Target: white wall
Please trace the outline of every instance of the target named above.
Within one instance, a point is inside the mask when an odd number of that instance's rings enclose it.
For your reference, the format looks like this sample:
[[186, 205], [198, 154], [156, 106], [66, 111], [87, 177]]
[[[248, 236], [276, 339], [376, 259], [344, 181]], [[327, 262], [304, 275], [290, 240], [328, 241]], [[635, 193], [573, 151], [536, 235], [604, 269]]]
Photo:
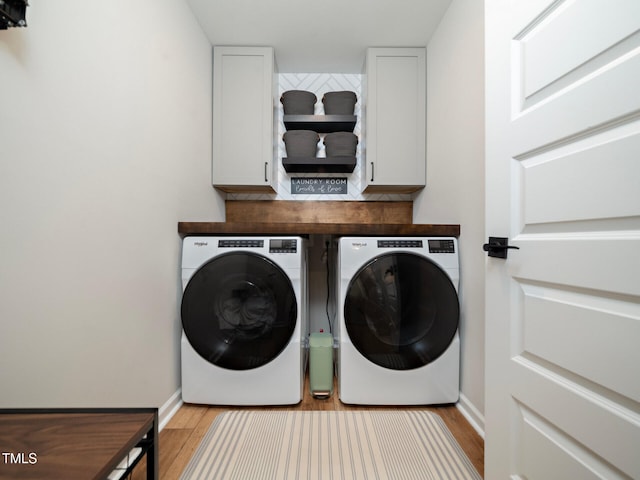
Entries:
[[183, 0], [155, 0], [92, 2], [60, 0], [29, 2], [27, 28], [0, 31], [0, 252], [0, 407], [161, 406], [180, 387], [179, 364], [179, 258], [181, 245], [177, 230], [178, 220], [224, 220], [224, 202], [210, 185], [211, 131], [211, 47]]
[[[33, 1], [27, 11], [28, 28], [0, 31], [0, 247], [2, 263], [0, 282], [0, 407], [59, 406], [161, 406], [179, 387], [179, 271], [180, 239], [177, 233], [178, 220], [224, 220], [224, 202], [210, 185], [211, 129], [211, 47], [183, 0], [155, 0], [96, 2], [58, 1]], [[484, 242], [483, 77], [482, 1], [454, 0], [428, 47], [428, 144], [427, 187], [416, 199], [414, 210], [416, 223], [461, 223], [462, 391], [471, 406], [484, 410], [484, 256], [479, 246]]]
[[414, 221], [418, 223], [452, 223], [461, 225], [460, 256], [461, 343], [462, 347], [461, 372], [461, 405], [473, 416], [478, 427], [483, 428], [484, 394], [484, 257], [481, 247], [484, 241], [484, 134], [483, 3], [476, 0], [454, 0], [427, 46], [427, 186], [417, 197], [414, 204]]

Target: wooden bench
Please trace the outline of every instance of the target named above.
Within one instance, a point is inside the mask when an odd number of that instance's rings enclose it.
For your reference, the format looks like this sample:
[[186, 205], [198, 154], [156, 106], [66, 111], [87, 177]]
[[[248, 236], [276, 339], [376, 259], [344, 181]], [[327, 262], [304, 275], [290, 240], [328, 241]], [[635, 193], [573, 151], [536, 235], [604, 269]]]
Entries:
[[158, 480], [158, 415], [156, 408], [116, 408], [112, 409], [0, 409], [0, 480], [31, 479], [106, 480], [135, 447], [141, 451], [120, 474], [124, 479], [146, 453], [148, 480]]

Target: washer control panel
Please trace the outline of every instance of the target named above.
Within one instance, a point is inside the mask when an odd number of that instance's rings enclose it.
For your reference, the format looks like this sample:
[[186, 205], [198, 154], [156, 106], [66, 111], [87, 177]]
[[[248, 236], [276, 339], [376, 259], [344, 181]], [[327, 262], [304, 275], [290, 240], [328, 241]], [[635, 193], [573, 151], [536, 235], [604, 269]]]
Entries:
[[454, 241], [451, 239], [428, 239], [429, 253], [455, 253]]
[[293, 239], [269, 239], [269, 253], [297, 253], [297, 240]]

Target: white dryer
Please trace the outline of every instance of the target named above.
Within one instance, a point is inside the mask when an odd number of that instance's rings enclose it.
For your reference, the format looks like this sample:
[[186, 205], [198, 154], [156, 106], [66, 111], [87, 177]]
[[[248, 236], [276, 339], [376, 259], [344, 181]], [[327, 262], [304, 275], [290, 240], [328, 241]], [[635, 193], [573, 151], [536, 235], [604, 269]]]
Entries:
[[182, 327], [181, 349], [182, 395], [184, 402], [192, 403], [226, 405], [274, 405], [299, 403], [302, 399], [306, 354], [303, 341], [307, 336], [307, 288], [306, 241], [298, 237], [186, 237], [183, 242], [182, 265], [183, 298], [181, 307]]
[[460, 352], [458, 329], [459, 317], [458, 285], [459, 281], [459, 269], [457, 239], [448, 237], [416, 238], [399, 237], [395, 238], [345, 237], [338, 241], [338, 320], [335, 334], [338, 346], [336, 366], [340, 401], [350, 404], [388, 405], [421, 405], [454, 403], [458, 401]]

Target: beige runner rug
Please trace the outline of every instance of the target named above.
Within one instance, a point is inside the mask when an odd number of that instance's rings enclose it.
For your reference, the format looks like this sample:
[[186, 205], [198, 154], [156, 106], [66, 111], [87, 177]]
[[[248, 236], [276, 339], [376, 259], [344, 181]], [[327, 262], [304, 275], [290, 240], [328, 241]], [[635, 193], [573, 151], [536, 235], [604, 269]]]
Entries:
[[181, 480], [207, 479], [242, 480], [278, 480], [401, 479], [405, 480], [476, 479], [481, 478], [438, 415], [423, 411], [261, 411], [240, 410], [225, 412], [217, 416], [183, 473]]

